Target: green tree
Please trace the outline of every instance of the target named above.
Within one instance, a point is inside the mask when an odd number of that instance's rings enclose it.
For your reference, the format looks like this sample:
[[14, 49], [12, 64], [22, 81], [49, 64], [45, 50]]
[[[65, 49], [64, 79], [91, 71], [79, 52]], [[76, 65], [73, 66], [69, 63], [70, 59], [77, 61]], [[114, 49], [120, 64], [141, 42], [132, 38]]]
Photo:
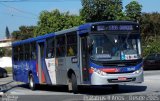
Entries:
[[140, 19], [141, 27], [141, 31], [143, 35], [143, 37], [147, 38], [147, 37], [151, 36], [155, 36], [155, 37], [159, 35], [160, 35], [160, 30], [159, 32], [160, 24], [160, 14], [156, 12], [152, 12], [154, 13], [142, 13], [141, 20]]
[[0, 57], [3, 57], [5, 54], [5, 49], [1, 47], [0, 48]]
[[143, 48], [143, 56], [146, 56], [152, 53], [159, 53], [160, 51], [160, 36], [154, 37], [155, 36], [150, 36], [153, 37], [149, 40], [148, 40], [144, 43], [142, 44], [144, 45]]
[[151, 53], [159, 53], [160, 51], [160, 30], [159, 32], [160, 26], [160, 14], [156, 12], [152, 12], [154, 13], [142, 13], [141, 20], [140, 19], [141, 30], [142, 38], [143, 52], [144, 56], [145, 56]]
[[104, 21], [105, 20], [122, 20], [124, 16], [124, 13], [122, 11], [123, 7], [122, 6], [122, 0], [81, 0], [82, 4], [82, 9], [80, 10], [80, 14], [83, 18], [84, 20], [85, 18], [86, 22]]
[[84, 23], [84, 22], [81, 18], [80, 16], [74, 15], [69, 14], [69, 12], [66, 12], [62, 13], [58, 10], [57, 9], [50, 12], [48, 11], [42, 11], [40, 14], [39, 18], [38, 25], [35, 31], [34, 36], [42, 35], [48, 33], [54, 32], [66, 29], [71, 28], [75, 26], [77, 26]]
[[34, 31], [36, 27], [34, 26], [20, 26], [18, 31], [14, 31], [13, 30], [12, 35], [15, 40], [22, 40], [34, 37]]
[[131, 2], [127, 5], [125, 6], [126, 10], [125, 9], [126, 15], [128, 20], [137, 21], [139, 21], [141, 16], [142, 5], [140, 5], [137, 1], [133, 1]]
[[21, 40], [21, 32], [18, 30], [12, 32], [12, 37], [16, 40]]
[[8, 39], [10, 38], [10, 33], [7, 25], [6, 27], [6, 31], [5, 32], [7, 40]]

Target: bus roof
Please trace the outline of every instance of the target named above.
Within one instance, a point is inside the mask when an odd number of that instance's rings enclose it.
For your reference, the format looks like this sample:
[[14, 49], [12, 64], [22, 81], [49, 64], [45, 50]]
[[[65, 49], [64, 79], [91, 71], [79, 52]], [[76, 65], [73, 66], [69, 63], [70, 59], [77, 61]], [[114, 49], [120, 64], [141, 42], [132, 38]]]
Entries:
[[104, 24], [139, 24], [137, 22], [127, 21], [103, 21], [99, 22], [87, 23], [79, 26], [79, 30], [83, 30], [88, 29], [93, 25]]
[[54, 36], [55, 36], [55, 33], [50, 33], [48, 34], [43, 35], [33, 38], [31, 38], [24, 40], [13, 42], [12, 45], [15, 46], [23, 44], [25, 44], [36, 41], [40, 40]]
[[90, 23], [94, 25], [95, 24], [139, 24], [137, 22], [129, 21], [100, 21], [102, 22], [98, 22]]
[[71, 32], [74, 31], [79, 31], [78, 35], [79, 34], [83, 34], [81, 33], [89, 32], [92, 25], [103, 24], [138, 24], [138, 23], [130, 21], [103, 21], [99, 22], [95, 22], [83, 24], [79, 26], [64, 30], [56, 32], [50, 33], [43, 35], [33, 38], [30, 38], [25, 40], [17, 41], [12, 43], [12, 46], [17, 46], [18, 45], [32, 42], [44, 39], [58, 35]]

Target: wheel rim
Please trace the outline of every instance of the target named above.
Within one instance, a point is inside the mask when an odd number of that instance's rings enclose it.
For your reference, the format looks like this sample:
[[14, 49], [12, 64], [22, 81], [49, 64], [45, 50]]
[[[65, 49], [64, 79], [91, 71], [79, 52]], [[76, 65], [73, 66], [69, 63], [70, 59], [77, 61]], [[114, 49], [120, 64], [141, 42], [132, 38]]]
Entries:
[[33, 88], [33, 84], [34, 85], [32, 77], [30, 77], [30, 87]]

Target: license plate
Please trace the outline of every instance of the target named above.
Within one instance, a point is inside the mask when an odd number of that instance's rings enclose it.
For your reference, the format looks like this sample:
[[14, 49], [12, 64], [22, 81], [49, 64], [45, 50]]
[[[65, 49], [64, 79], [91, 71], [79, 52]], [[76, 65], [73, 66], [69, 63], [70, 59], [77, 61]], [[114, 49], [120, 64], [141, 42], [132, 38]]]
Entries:
[[125, 77], [118, 77], [119, 82], [120, 81], [124, 81], [128, 79]]

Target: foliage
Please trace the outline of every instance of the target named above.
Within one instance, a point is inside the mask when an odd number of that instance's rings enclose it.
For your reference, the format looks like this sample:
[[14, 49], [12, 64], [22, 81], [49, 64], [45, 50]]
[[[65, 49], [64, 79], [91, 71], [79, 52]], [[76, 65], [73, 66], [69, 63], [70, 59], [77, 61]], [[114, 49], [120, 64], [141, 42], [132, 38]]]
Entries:
[[141, 25], [141, 32], [143, 36], [146, 40], [151, 36], [155, 36], [155, 37], [160, 35], [160, 30], [159, 32], [160, 24], [160, 14], [156, 12], [152, 13], [143, 13], [141, 19], [140, 23]]
[[12, 49], [10, 48], [5, 48], [5, 52], [4, 56], [8, 56], [11, 57], [12, 55]]
[[125, 6], [126, 10], [125, 9], [126, 15], [128, 20], [137, 21], [139, 21], [141, 16], [142, 5], [140, 5], [137, 1], [133, 1], [131, 2], [127, 5]]
[[124, 15], [124, 13], [122, 11], [122, 0], [81, 0], [82, 4], [82, 9], [80, 10], [80, 14], [86, 22], [104, 21], [109, 20], [119, 20], [123, 19]]
[[159, 32], [160, 26], [160, 14], [156, 12], [152, 12], [154, 13], [142, 13], [141, 20], [140, 19], [141, 29], [142, 38], [143, 52], [144, 56], [145, 56], [151, 53], [160, 53], [160, 30]]
[[6, 56], [10, 56], [11, 58], [12, 52], [11, 48], [5, 47], [1, 47], [0, 50], [0, 57]]
[[65, 29], [71, 28], [75, 26], [77, 26], [84, 23], [84, 22], [81, 18], [80, 16], [68, 14], [70, 13], [68, 12], [61, 13], [59, 10], [55, 9], [57, 10], [50, 11], [52, 12], [46, 11], [41, 12], [40, 16], [39, 17], [38, 25], [35, 31], [34, 36], [42, 35], [48, 33], [59, 31]]
[[10, 33], [7, 25], [6, 27], [6, 32], [5, 30], [6, 36], [6, 38], [9, 39], [10, 37]]
[[4, 56], [5, 52], [5, 49], [1, 47], [0, 50], [0, 57]]
[[22, 40], [33, 37], [34, 35], [34, 31], [36, 27], [34, 26], [20, 26], [18, 31], [13, 31], [12, 33], [12, 37], [16, 40]]
[[160, 53], [160, 36], [156, 37], [153, 37], [145, 43], [144, 42], [143, 52], [143, 56], [146, 56], [152, 53]]

